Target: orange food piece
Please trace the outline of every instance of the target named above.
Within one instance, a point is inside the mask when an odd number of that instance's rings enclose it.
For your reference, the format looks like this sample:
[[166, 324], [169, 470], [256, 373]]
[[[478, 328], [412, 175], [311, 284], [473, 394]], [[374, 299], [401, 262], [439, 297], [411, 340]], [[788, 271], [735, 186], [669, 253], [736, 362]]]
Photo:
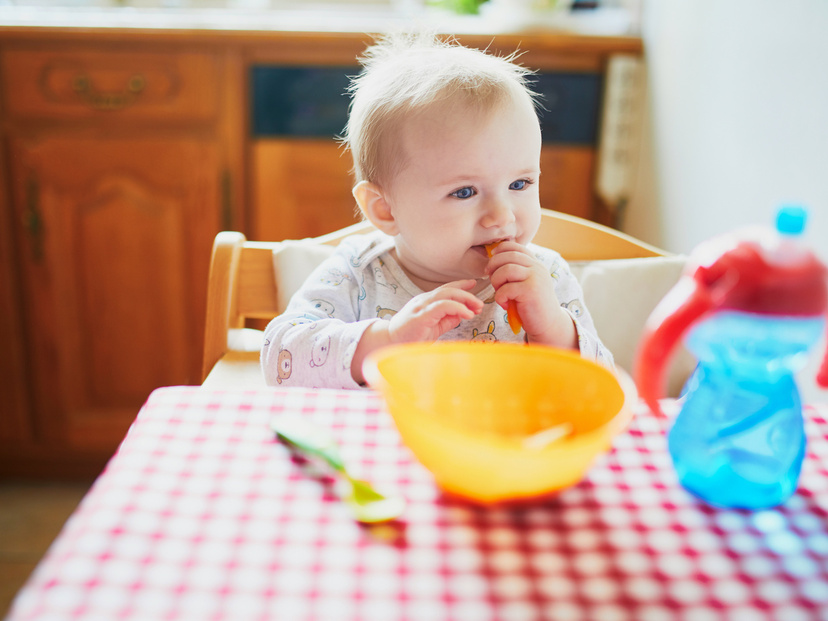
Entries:
[[[514, 334], [518, 334], [522, 328], [522, 322], [517, 311], [515, 300], [509, 300], [507, 306], [507, 320]], [[493, 242], [495, 243], [486, 244], [484, 247], [489, 258], [491, 258], [493, 251], [501, 242]]]
[[514, 334], [518, 334], [522, 328], [522, 322], [518, 314], [516, 304], [514, 300], [509, 300], [507, 307], [507, 320]]

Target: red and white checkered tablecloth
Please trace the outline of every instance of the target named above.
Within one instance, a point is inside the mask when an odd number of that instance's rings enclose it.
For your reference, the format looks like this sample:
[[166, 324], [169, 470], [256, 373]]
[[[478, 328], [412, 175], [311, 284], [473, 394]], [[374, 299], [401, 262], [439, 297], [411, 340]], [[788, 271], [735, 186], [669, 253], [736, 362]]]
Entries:
[[[15, 601], [10, 619], [157, 620], [413, 620], [682, 620], [828, 619], [828, 426], [824, 410], [808, 410], [809, 447], [799, 490], [782, 508], [753, 512], [708, 508], [677, 485], [663, 435], [669, 422], [640, 411], [628, 431], [617, 438], [612, 452], [598, 460], [585, 481], [543, 504], [521, 508], [478, 508], [441, 497], [428, 472], [410, 457], [377, 395], [367, 391], [266, 390], [251, 392], [212, 392], [201, 388], [175, 387], [154, 391], [113, 460], [81, 504]], [[271, 415], [295, 410], [334, 430], [346, 462], [383, 491], [401, 493], [409, 502], [399, 523], [369, 527], [357, 525], [334, 495], [324, 470], [295, 459], [267, 428]]]

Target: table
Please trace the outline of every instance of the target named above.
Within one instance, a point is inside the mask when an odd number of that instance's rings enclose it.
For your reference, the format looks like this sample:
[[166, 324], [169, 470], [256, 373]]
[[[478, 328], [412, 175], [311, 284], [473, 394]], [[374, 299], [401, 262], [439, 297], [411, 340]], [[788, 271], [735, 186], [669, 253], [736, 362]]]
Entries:
[[[29, 619], [360, 620], [613, 620], [828, 619], [828, 424], [825, 409], [808, 408], [807, 429], [810, 440], [799, 491], [781, 508], [754, 512], [714, 509], [694, 499], [677, 484], [663, 436], [669, 422], [642, 411], [582, 483], [541, 504], [522, 508], [481, 508], [444, 497], [435, 489], [429, 473], [409, 455], [379, 397], [372, 392], [289, 389], [215, 391], [193, 387], [170, 387], [153, 392], [118, 450], [14, 602], [9, 620]], [[325, 470], [296, 458], [267, 429], [271, 415], [297, 411], [334, 430], [346, 462], [383, 491], [403, 493], [409, 504], [400, 522], [369, 527], [357, 525], [334, 495]]]

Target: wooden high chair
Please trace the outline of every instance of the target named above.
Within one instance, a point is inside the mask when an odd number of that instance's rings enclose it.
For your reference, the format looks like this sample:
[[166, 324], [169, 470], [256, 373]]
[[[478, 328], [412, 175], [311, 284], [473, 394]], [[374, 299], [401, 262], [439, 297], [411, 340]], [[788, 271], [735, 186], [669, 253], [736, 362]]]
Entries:
[[[259, 365], [259, 352], [261, 345], [261, 331], [245, 328], [245, 319], [271, 319], [283, 311], [279, 300], [288, 298], [292, 291], [277, 295], [278, 284], [272, 255], [282, 242], [248, 242], [242, 233], [226, 231], [216, 235], [212, 253], [207, 295], [207, 309], [202, 372], [204, 385], [227, 387], [264, 386], [263, 377]], [[669, 253], [613, 229], [578, 217], [543, 209], [540, 228], [534, 242], [539, 245], [555, 249], [568, 261], [576, 261], [667, 256]], [[347, 236], [372, 230], [373, 226], [367, 221], [306, 241], [320, 245], [334, 246]]]

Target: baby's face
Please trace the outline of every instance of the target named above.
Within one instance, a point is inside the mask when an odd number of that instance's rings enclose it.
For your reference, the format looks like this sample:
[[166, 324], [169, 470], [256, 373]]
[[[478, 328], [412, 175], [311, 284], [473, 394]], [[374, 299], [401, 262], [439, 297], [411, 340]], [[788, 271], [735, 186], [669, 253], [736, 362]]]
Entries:
[[404, 124], [400, 132], [401, 148], [406, 157], [404, 167], [385, 188], [399, 232], [395, 239], [398, 260], [413, 279], [425, 288], [464, 278], [481, 278], [488, 262], [484, 244], [506, 239], [526, 244], [535, 236], [540, 222], [539, 184], [541, 136], [538, 120], [528, 96], [520, 96], [492, 110], [480, 111], [459, 104], [435, 106]]

